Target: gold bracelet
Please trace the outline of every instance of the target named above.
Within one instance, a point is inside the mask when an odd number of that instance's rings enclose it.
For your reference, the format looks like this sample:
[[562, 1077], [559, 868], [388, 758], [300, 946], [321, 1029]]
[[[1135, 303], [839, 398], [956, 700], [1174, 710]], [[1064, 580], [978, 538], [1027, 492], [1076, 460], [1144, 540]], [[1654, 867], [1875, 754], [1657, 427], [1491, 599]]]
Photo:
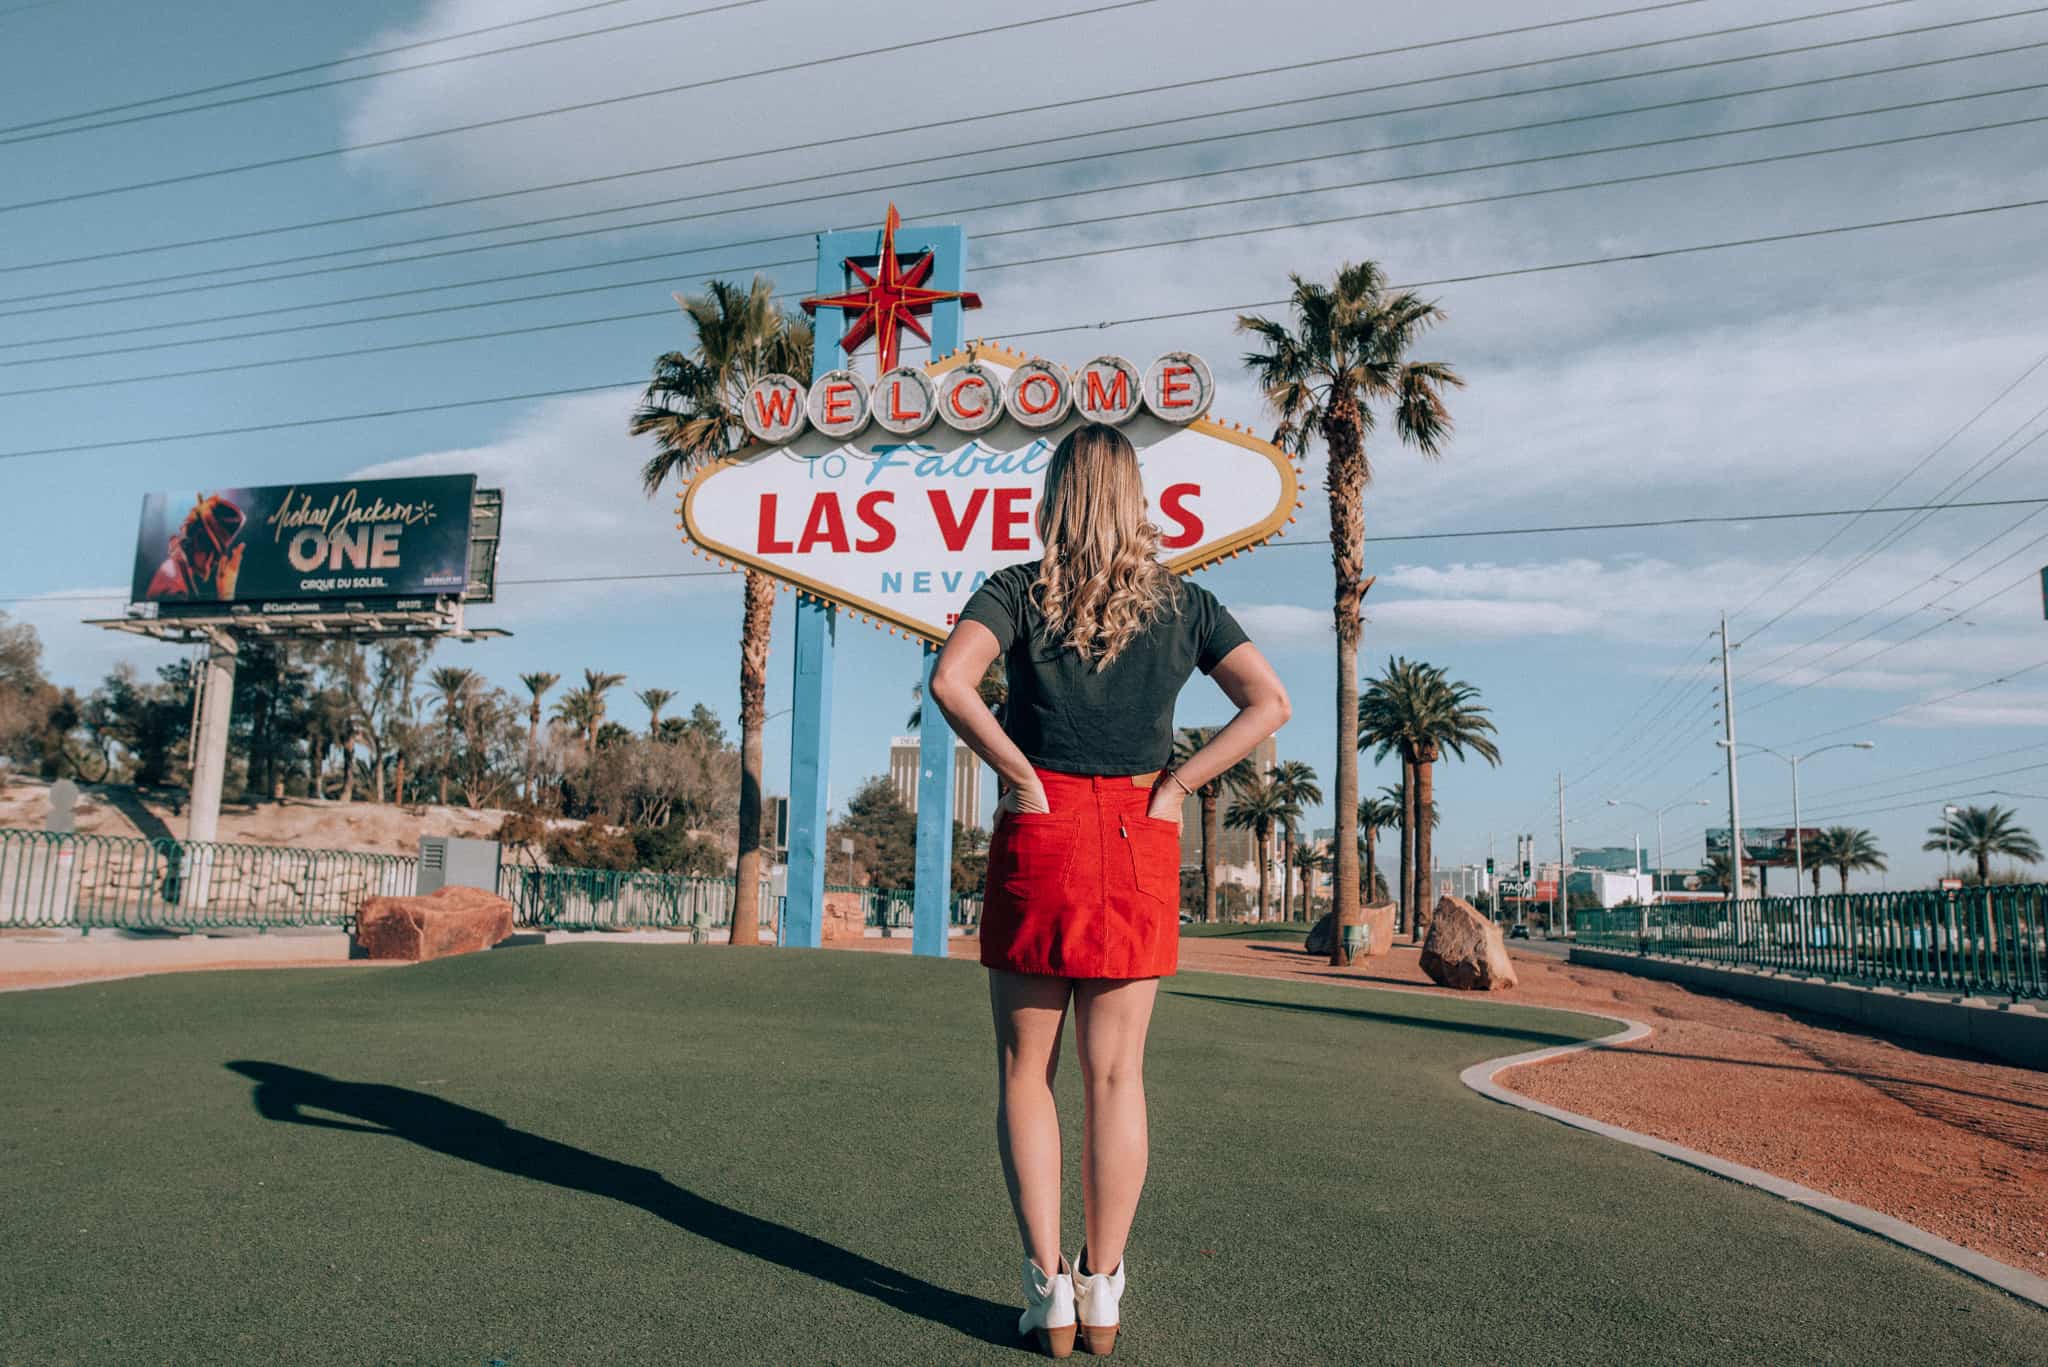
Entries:
[[1174, 769], [1170, 768], [1164, 771], [1162, 777], [1169, 778], [1179, 786], [1187, 796], [1195, 796], [1195, 790], [1189, 787], [1178, 775]]

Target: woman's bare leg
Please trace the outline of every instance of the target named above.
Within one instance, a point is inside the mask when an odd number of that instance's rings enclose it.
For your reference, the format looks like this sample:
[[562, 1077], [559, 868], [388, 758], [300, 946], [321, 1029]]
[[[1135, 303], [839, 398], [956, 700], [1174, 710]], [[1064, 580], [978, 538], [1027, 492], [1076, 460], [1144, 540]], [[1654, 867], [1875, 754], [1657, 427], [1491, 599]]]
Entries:
[[1083, 1179], [1087, 1265], [1091, 1272], [1109, 1272], [1118, 1267], [1146, 1175], [1149, 1144], [1142, 1067], [1147, 1032], [1157, 993], [1158, 979], [1114, 980], [1076, 980], [1074, 994], [1077, 1045], [1085, 1092]]
[[990, 969], [989, 978], [998, 1057], [997, 1131], [999, 1151], [1026, 1255], [1048, 1274], [1057, 1273], [1060, 1263], [1061, 1139], [1052, 1088], [1058, 1063], [1060, 1040], [1073, 980]]

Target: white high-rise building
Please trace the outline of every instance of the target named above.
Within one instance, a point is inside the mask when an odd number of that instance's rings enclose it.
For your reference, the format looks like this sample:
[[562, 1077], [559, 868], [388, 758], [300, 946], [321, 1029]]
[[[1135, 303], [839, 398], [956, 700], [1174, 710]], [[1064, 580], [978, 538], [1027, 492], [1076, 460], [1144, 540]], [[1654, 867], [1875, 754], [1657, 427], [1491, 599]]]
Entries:
[[[954, 821], [971, 829], [980, 827], [981, 778], [984, 766], [972, 751], [956, 741], [954, 752]], [[914, 814], [917, 809], [918, 776], [921, 750], [919, 736], [896, 736], [891, 742], [889, 771], [891, 783], [904, 806]]]

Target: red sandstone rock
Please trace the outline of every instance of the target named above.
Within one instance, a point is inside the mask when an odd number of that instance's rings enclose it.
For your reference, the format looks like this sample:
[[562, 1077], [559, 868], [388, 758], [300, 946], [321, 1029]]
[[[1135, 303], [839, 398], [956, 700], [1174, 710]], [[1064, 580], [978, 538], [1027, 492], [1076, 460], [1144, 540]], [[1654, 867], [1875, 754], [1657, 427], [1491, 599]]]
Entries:
[[1461, 899], [1447, 895], [1438, 902], [1421, 952], [1420, 967], [1433, 981], [1443, 986], [1465, 990], [1496, 991], [1514, 987], [1519, 979], [1507, 954], [1502, 930]]
[[[1354, 914], [1356, 919], [1350, 923], [1364, 925], [1368, 931], [1367, 957], [1376, 957], [1389, 953], [1393, 943], [1395, 907], [1392, 901], [1367, 905]], [[1331, 913], [1326, 913], [1309, 932], [1304, 943], [1304, 950], [1311, 955], [1327, 956], [1330, 951]]]
[[824, 897], [823, 920], [821, 939], [827, 942], [859, 941], [865, 938], [866, 916], [860, 892], [827, 892]]
[[380, 896], [367, 899], [358, 915], [355, 940], [369, 959], [420, 961], [485, 949], [508, 937], [513, 931], [513, 910], [510, 902], [482, 889], [449, 885], [425, 896]]

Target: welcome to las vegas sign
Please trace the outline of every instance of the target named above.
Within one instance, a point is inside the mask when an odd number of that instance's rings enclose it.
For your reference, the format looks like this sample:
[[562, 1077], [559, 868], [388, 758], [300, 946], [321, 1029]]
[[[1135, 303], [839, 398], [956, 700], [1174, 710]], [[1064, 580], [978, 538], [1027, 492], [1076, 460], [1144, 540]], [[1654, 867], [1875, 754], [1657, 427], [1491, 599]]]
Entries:
[[1257, 546], [1280, 533], [1299, 507], [1299, 471], [1286, 454], [1248, 431], [1208, 417], [1214, 378], [1199, 356], [1174, 351], [1143, 367], [1121, 357], [1103, 355], [1072, 370], [979, 341], [923, 367], [898, 366], [870, 385], [849, 370], [832, 371], [805, 387], [787, 375], [764, 378], [744, 397], [752, 444], [697, 474], [681, 493], [679, 525], [694, 549], [722, 562], [749, 567], [867, 619], [936, 642], [944, 640], [968, 596], [994, 571], [1041, 555], [1033, 518], [1051, 453], [1065, 434], [1084, 422], [1111, 422], [1129, 438], [1138, 453], [1151, 520], [1160, 527], [1167, 568], [1186, 573]]

